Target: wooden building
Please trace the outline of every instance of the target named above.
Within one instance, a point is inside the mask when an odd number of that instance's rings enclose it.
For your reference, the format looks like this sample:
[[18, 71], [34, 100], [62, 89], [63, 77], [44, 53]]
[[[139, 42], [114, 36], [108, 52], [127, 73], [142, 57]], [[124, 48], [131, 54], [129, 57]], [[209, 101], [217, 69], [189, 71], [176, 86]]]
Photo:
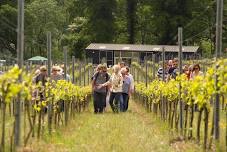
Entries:
[[[93, 60], [93, 64], [98, 64], [104, 62], [105, 62], [109, 65], [113, 65], [117, 63], [118, 63], [119, 60], [123, 61], [129, 64], [131, 64], [132, 60], [136, 58], [140, 61], [138, 62], [143, 62], [145, 56], [146, 56], [151, 59], [152, 54], [156, 55], [155, 56], [155, 60], [157, 61], [161, 60], [162, 53], [162, 49], [166, 50], [165, 51], [165, 58], [168, 59], [173, 59], [174, 57], [178, 57], [179, 47], [180, 46], [174, 45], [176, 46], [170, 45], [147, 45], [127, 44], [108, 44], [96, 43], [92, 43], [85, 49], [86, 53], [86, 57], [91, 59]], [[182, 53], [183, 51], [183, 59], [191, 59], [196, 58], [199, 54], [198, 49], [199, 51], [199, 46], [183, 46]]]

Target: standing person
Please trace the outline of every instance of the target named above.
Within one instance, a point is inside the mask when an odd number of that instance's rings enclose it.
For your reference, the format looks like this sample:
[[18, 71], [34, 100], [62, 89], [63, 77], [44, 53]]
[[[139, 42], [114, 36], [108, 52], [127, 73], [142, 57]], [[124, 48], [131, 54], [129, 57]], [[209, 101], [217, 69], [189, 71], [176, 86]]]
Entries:
[[45, 66], [41, 66], [40, 69], [40, 73], [36, 76], [35, 81], [36, 84], [41, 83], [43, 87], [44, 85], [45, 87], [45, 85], [47, 81], [47, 68]]
[[199, 76], [203, 76], [203, 72], [200, 71], [201, 69], [199, 64], [196, 64], [193, 66], [193, 70], [191, 76], [191, 80], [195, 79], [195, 77]]
[[191, 77], [193, 70], [193, 65], [190, 65], [188, 69], [189, 71], [189, 79], [190, 81]]
[[134, 93], [135, 88], [134, 84], [134, 80], [133, 76], [130, 72], [130, 70], [128, 66], [125, 66], [126, 71], [126, 75], [129, 77], [131, 81], [131, 85], [129, 86], [131, 86], [130, 90], [130, 94], [133, 93]]
[[95, 73], [94, 77], [93, 75], [92, 83], [92, 87], [94, 102], [94, 113], [103, 113], [106, 103], [107, 86], [103, 87], [101, 87], [99, 86], [107, 82], [110, 78], [109, 74], [108, 74], [106, 69], [105, 66], [100, 66], [99, 69], [99, 71]]
[[127, 74], [127, 70], [126, 68], [122, 68], [121, 71], [121, 72], [123, 79], [122, 93], [123, 103], [122, 102], [123, 106], [122, 104], [123, 110], [123, 112], [126, 112], [128, 108], [129, 97], [131, 93], [131, 80], [129, 76]]
[[176, 79], [178, 70], [178, 60], [179, 59], [175, 58], [174, 59], [172, 62], [172, 66], [173, 67], [169, 68], [168, 73], [168, 80], [172, 79]]
[[[46, 96], [45, 95], [45, 88], [47, 81], [47, 68], [45, 66], [41, 66], [43, 67], [40, 67], [40, 74], [36, 76], [38, 77], [35, 78], [35, 83], [37, 84], [41, 83], [41, 86], [37, 89], [39, 90], [36, 90], [34, 94], [32, 95], [37, 97], [38, 95], [40, 99], [40, 102], [45, 101]], [[47, 107], [46, 107], [43, 109], [46, 114], [47, 111]]]
[[[164, 67], [165, 74], [164, 75], [164, 80], [166, 81], [168, 77], [169, 65], [169, 63], [168, 65], [169, 61], [166, 61]], [[163, 68], [161, 67], [158, 69], [157, 76], [159, 80], [163, 80]]]
[[168, 63], [168, 69], [170, 69], [171, 68], [173, 64], [173, 60], [169, 60]]
[[[50, 78], [51, 82], [53, 82], [57, 83], [57, 81], [65, 79], [64, 78], [64, 76], [60, 73], [60, 69], [61, 70], [59, 66], [53, 66], [51, 72], [52, 72]], [[64, 111], [64, 107], [65, 103], [64, 100], [60, 99], [56, 104], [57, 104], [59, 111], [59, 112], [63, 112]], [[52, 83], [53, 87], [55, 87], [55, 85], [56, 84]]]
[[103, 64], [99, 64], [95, 69], [94, 74], [91, 79], [92, 81], [94, 77], [98, 72], [100, 72], [101, 71], [103, 66], [101, 65]]
[[52, 72], [50, 78], [51, 82], [52, 81], [58, 82], [56, 81], [61, 80], [63, 79], [63, 75], [59, 73], [60, 69], [61, 68], [57, 66], [53, 66], [52, 68]]
[[128, 98], [126, 109], [127, 112], [128, 109], [128, 105], [131, 94], [134, 93], [135, 90], [134, 81], [133, 75], [130, 73], [129, 68], [128, 66], [124, 67], [126, 68], [126, 74], [129, 78], [131, 83], [130, 86], [130, 92]]
[[[101, 85], [100, 87], [112, 86], [111, 87], [111, 91], [109, 101], [109, 103], [113, 112], [116, 112], [123, 111], [123, 105], [122, 92], [123, 78], [120, 72], [121, 68], [119, 65], [114, 65], [113, 68], [113, 72], [110, 79], [107, 83]], [[114, 101], [115, 99], [115, 103]]]
[[184, 65], [183, 68], [183, 73], [187, 78], [187, 80], [190, 80], [190, 75], [189, 66], [188, 65]]

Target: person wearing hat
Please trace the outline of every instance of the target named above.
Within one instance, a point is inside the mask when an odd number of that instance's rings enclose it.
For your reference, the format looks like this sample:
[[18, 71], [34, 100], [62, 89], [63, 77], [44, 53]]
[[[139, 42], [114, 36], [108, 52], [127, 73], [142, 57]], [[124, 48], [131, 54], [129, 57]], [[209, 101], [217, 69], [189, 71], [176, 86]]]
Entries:
[[41, 66], [39, 70], [40, 70], [40, 73], [36, 76], [35, 81], [36, 85], [37, 84], [41, 82], [42, 86], [45, 86], [45, 84], [47, 81], [47, 68], [45, 66]]
[[[37, 88], [39, 89], [37, 91], [36, 89], [37, 95], [34, 96], [39, 96], [41, 102], [45, 100], [45, 85], [47, 82], [47, 68], [45, 66], [41, 66], [40, 69], [40, 74], [36, 76], [38, 77], [35, 78], [35, 83], [37, 84], [41, 83], [42, 86]], [[46, 107], [43, 109], [46, 114], [47, 111], [47, 107]]]
[[52, 68], [52, 72], [50, 78], [51, 82], [52, 81], [58, 82], [56, 81], [61, 80], [63, 79], [63, 75], [62, 75], [59, 73], [60, 69], [61, 68], [57, 66], [53, 66]]

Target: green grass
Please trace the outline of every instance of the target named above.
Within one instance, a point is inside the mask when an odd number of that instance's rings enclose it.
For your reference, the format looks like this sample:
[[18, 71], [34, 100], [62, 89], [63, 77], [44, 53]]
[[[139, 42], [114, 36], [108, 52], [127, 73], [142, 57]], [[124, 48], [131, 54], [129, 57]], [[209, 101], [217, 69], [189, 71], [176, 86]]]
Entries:
[[195, 144], [181, 141], [182, 142], [175, 142], [172, 146], [169, 141], [177, 136], [172, 134], [166, 124], [162, 123], [151, 114], [144, 111], [143, 108], [131, 101], [130, 106], [130, 111], [125, 113], [115, 114], [109, 111], [104, 114], [100, 114], [96, 115], [92, 113], [92, 108], [86, 112], [77, 115], [74, 121], [66, 128], [61, 128], [55, 131], [52, 137], [45, 135], [44, 139], [38, 142], [34, 141], [30, 146], [33, 151], [38, 152], [42, 152], [46, 151], [51, 152], [97, 152], [95, 151], [102, 152], [170, 152], [181, 151], [188, 152], [201, 151], [200, 147]]

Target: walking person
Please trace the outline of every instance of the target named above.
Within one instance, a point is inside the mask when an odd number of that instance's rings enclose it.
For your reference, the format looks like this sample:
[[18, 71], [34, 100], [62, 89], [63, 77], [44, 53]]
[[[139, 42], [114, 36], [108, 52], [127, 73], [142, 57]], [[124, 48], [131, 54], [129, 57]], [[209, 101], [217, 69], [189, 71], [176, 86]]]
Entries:
[[[128, 97], [128, 102], [129, 104], [129, 100], [132, 93], [133, 94], [135, 90], [134, 80], [133, 76], [130, 72], [130, 70], [128, 66], [124, 67], [126, 68], [126, 74], [129, 78], [131, 83], [130, 86], [130, 93]], [[127, 112], [128, 107], [128, 103], [126, 109]]]
[[122, 94], [123, 78], [120, 72], [121, 68], [119, 65], [114, 65], [113, 68], [113, 74], [111, 76], [110, 80], [106, 83], [101, 85], [100, 87], [103, 87], [112, 86], [110, 87], [111, 91], [109, 101], [109, 103], [113, 112], [116, 112], [123, 111], [123, 103]]
[[171, 79], [176, 79], [177, 75], [178, 71], [179, 73], [178, 64], [178, 59], [176, 58], [175, 57], [172, 61], [172, 67], [169, 68], [168, 72], [168, 76], [167, 81], [169, 81]]
[[92, 75], [91, 80], [93, 80], [94, 76], [99, 72], [100, 72], [103, 66], [101, 65], [103, 64], [100, 64], [95, 68], [93, 76]]
[[109, 81], [110, 77], [108, 73], [107, 74], [107, 69], [103, 64], [100, 68], [100, 70], [94, 74], [92, 81], [92, 87], [94, 102], [94, 113], [103, 113], [104, 109], [106, 105], [107, 86], [99, 87], [103, 84]]
[[129, 76], [128, 77], [126, 68], [122, 68], [121, 71], [121, 72], [123, 79], [122, 93], [123, 103], [122, 102], [123, 106], [122, 104], [123, 110], [123, 112], [126, 112], [128, 108], [129, 97], [130, 97], [131, 92], [130, 88], [131, 90], [131, 80]]

